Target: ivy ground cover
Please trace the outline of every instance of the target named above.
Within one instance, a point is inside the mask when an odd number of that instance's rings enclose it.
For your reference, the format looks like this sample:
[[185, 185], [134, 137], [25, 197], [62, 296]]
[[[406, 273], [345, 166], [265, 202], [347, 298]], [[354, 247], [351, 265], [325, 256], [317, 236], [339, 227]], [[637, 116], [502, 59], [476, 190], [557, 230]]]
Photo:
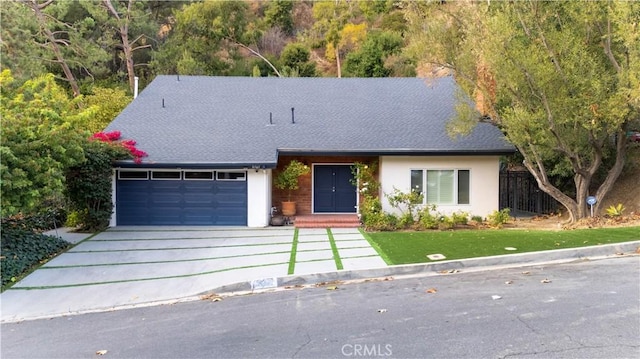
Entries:
[[549, 230], [464, 230], [442, 231], [404, 232], [375, 232], [365, 233], [365, 236], [380, 253], [387, 263], [391, 265], [434, 262], [426, 256], [433, 254], [442, 254], [449, 260], [538, 251], [591, 246], [640, 240], [640, 227], [621, 227], [615, 228], [582, 229], [557, 231]]

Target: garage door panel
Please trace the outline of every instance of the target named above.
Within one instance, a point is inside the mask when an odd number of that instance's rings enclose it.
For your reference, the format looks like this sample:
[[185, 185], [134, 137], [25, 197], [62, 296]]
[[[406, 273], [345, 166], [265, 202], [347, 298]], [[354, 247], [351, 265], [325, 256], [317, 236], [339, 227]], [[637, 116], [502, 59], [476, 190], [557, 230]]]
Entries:
[[199, 181], [177, 180], [118, 180], [116, 188], [117, 194], [116, 218], [118, 225], [247, 225], [247, 181]]

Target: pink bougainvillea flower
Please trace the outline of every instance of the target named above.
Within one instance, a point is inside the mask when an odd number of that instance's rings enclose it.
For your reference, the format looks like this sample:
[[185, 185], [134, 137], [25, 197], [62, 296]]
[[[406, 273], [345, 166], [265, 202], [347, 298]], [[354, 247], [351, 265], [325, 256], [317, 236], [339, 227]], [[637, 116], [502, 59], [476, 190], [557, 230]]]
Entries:
[[121, 132], [116, 130], [116, 131], [109, 132], [105, 134], [109, 140], [114, 141], [119, 140], [121, 136]]
[[95, 140], [120, 146], [127, 150], [134, 158], [134, 162], [138, 164], [142, 162], [141, 158], [149, 155], [145, 152], [136, 148], [136, 141], [131, 139], [120, 140], [121, 136], [121, 131], [113, 131], [111, 132], [100, 132], [93, 134], [90, 138], [90, 140]]

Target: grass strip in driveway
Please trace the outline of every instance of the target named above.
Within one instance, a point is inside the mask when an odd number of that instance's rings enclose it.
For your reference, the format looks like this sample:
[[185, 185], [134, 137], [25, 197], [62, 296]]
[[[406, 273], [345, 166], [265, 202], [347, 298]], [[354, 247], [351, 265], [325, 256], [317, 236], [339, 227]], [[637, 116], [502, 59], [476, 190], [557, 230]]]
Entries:
[[295, 228], [290, 258], [289, 263], [288, 271], [288, 275], [290, 275], [294, 274], [296, 257], [297, 252], [298, 236], [299, 232], [298, 228]]
[[288, 263], [273, 263], [258, 265], [251, 265], [234, 267], [188, 274], [169, 276], [163, 276], [144, 278], [129, 279], [93, 282], [89, 282], [73, 284], [46, 286], [41, 286], [19, 287], [13, 286], [7, 290], [37, 290], [46, 289], [63, 288], [80, 287], [96, 285], [113, 284], [135, 282], [142, 282], [156, 280], [184, 278], [188, 278], [237, 270], [255, 268], [268, 267], [287, 264]]
[[337, 270], [341, 270], [344, 268], [340, 257], [336, 243], [330, 228], [327, 228], [327, 233], [331, 247], [336, 265]]
[[[603, 228], [551, 231], [553, 230], [522, 230], [518, 229], [484, 230], [429, 231], [419, 232], [372, 232], [365, 235], [386, 262], [391, 265], [434, 262], [425, 256], [432, 254], [442, 254], [449, 260], [539, 251], [590, 246], [640, 240], [640, 227], [621, 227], [617, 228]], [[506, 248], [516, 248], [511, 250]]]
[[209, 261], [213, 260], [237, 258], [255, 257], [269, 255], [289, 253], [288, 251], [278, 251], [276, 252], [270, 252], [250, 254], [244, 254], [224, 256], [192, 258], [188, 259], [166, 260], [149, 261], [129, 262], [102, 263], [82, 264], [60, 265], [46, 265], [38, 268], [44, 270], [57, 269], [73, 268], [94, 267], [132, 265], [153, 264], [182, 263], [202, 261]]

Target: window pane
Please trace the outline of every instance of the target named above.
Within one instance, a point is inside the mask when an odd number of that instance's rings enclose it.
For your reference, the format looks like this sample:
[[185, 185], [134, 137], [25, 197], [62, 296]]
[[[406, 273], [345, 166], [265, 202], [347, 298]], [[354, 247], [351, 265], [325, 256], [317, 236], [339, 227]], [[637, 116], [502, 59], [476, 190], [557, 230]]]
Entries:
[[152, 171], [152, 179], [161, 179], [163, 180], [168, 179], [180, 179], [181, 177], [181, 173], [176, 171]]
[[119, 179], [144, 179], [144, 180], [148, 179], [148, 172], [146, 171], [121, 171], [123, 170], [119, 171]]
[[219, 180], [245, 180], [246, 178], [246, 173], [244, 172], [218, 172], [220, 171], [216, 172], [216, 179]]
[[429, 170], [431, 171], [427, 171], [427, 203], [432, 204], [437, 204], [439, 197], [439, 182], [438, 177], [439, 171], [435, 171]]
[[427, 203], [432, 204], [453, 204], [454, 200], [454, 170], [448, 170], [440, 171], [436, 170], [427, 171]]
[[470, 204], [470, 170], [458, 170], [458, 204]]
[[419, 193], [423, 193], [423, 170], [411, 170], [411, 190]]
[[454, 204], [454, 170], [449, 170], [447, 171], [440, 171], [440, 194], [439, 203], [448, 204]]
[[185, 171], [184, 174], [184, 179], [187, 180], [212, 180], [213, 178], [213, 172], [210, 171], [206, 172], [189, 171]]
[[[423, 189], [423, 170], [411, 170], [411, 191], [416, 193], [420, 195], [424, 194]], [[424, 202], [424, 196], [422, 199], [418, 201], [417, 200], [414, 202], [420, 204]]]

